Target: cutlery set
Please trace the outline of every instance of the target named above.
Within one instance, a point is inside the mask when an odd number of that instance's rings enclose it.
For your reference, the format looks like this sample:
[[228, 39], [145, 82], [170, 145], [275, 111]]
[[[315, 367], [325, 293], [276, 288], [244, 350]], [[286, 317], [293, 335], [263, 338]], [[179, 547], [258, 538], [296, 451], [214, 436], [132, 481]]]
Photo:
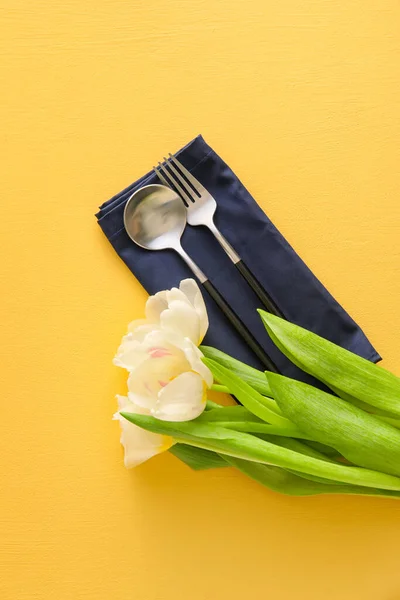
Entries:
[[143, 248], [150, 250], [160, 250], [171, 249], [178, 253], [188, 266], [206, 291], [216, 303], [229, 321], [262, 363], [268, 371], [279, 372], [277, 367], [240, 318], [203, 272], [182, 247], [181, 238], [187, 223], [191, 226], [204, 226], [209, 229], [240, 273], [255, 293], [267, 311], [281, 317], [285, 317], [254, 275], [215, 225], [214, 214], [217, 208], [216, 200], [186, 168], [170, 153], [168, 159], [164, 157], [164, 163], [159, 162], [157, 167], [152, 167], [161, 183], [144, 186], [133, 193], [127, 201], [124, 212], [124, 226], [131, 240]]

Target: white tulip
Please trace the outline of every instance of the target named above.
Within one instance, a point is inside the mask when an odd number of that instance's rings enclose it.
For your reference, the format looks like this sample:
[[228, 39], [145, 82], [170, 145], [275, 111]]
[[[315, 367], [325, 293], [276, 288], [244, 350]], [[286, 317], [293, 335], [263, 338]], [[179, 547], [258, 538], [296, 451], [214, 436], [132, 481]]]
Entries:
[[189, 338], [185, 339], [168, 331], [153, 329], [145, 334], [140, 343], [134, 334], [125, 336], [129, 339], [124, 341], [118, 357], [118, 364], [124, 364], [129, 371], [128, 383], [129, 399], [136, 405], [141, 407], [158, 419], [172, 421], [184, 421], [194, 419], [204, 411], [206, 399], [206, 389], [212, 385], [212, 374], [201, 360], [202, 354]]
[[[124, 418], [118, 412], [114, 415], [114, 419], [119, 420], [121, 428], [121, 436], [120, 441], [124, 448], [124, 463], [127, 468], [131, 468], [136, 466], [158, 454], [168, 450], [174, 443], [171, 437], [157, 434], [149, 432], [135, 425]], [[125, 396], [117, 396], [119, 409], [121, 411], [142, 414], [148, 414], [141, 407], [137, 406]]]
[[128, 327], [128, 333], [123, 338], [113, 363], [130, 371], [137, 366], [139, 359], [136, 350], [145, 339], [148, 334], [155, 330], [163, 330], [169, 337], [175, 340], [189, 339], [197, 346], [201, 343], [208, 328], [208, 318], [204, 301], [197, 283], [192, 278], [181, 281], [179, 288], [159, 292], [148, 298], [145, 309], [146, 319], [132, 321]]
[[204, 337], [208, 328], [208, 316], [203, 298], [197, 283], [192, 279], [186, 279], [180, 282], [179, 288], [159, 292], [149, 298], [146, 304], [146, 323], [160, 326], [164, 330], [168, 330], [184, 338], [188, 338], [197, 346], [200, 344]]
[[[191, 420], [200, 415], [205, 408], [207, 388], [211, 387], [213, 380], [211, 372], [201, 360], [202, 354], [197, 346], [203, 338], [208, 328], [208, 319], [203, 299], [195, 281], [187, 279], [181, 282], [180, 287], [159, 293], [149, 298], [146, 304], [146, 319], [132, 322], [128, 328], [128, 332], [123, 338], [113, 363], [128, 370], [128, 398], [120, 397], [120, 411], [122, 402], [133, 412], [150, 415], [158, 419], [177, 422]], [[167, 446], [163, 437], [143, 431], [122, 417], [117, 413], [116, 418], [120, 421], [122, 429], [121, 441], [125, 449], [125, 464], [133, 465], [143, 461], [171, 445], [172, 441]], [[143, 456], [139, 452], [143, 440]]]

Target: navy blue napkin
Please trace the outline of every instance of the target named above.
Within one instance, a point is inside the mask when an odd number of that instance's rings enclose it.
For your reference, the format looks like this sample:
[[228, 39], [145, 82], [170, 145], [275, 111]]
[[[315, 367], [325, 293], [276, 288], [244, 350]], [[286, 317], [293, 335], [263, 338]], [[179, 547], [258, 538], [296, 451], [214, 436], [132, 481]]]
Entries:
[[[288, 319], [374, 362], [381, 358], [360, 328], [312, 273], [264, 213], [230, 168], [199, 135], [176, 155], [179, 159], [215, 198], [217, 203], [216, 224]], [[283, 374], [307, 381], [311, 379], [286, 359], [269, 338], [256, 311], [260, 306], [259, 300], [243, 279], [207, 228], [187, 226], [182, 238], [182, 245], [243, 320]], [[155, 174], [149, 172], [101, 206], [97, 218], [100, 226], [118, 254], [149, 294], [178, 285], [181, 280], [193, 275], [179, 256], [173, 251], [148, 251], [133, 244], [123, 228], [123, 212], [126, 201], [137, 188], [153, 183], [159, 183]], [[203, 343], [217, 348], [257, 368], [263, 367], [210, 298], [204, 292], [210, 323], [209, 331]]]

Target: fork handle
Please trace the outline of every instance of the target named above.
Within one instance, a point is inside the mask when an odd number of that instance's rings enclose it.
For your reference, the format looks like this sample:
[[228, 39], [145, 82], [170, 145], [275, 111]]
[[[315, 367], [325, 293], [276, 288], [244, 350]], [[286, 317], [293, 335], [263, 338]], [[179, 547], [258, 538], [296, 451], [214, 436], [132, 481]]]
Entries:
[[280, 310], [260, 283], [226, 239], [212, 221], [211, 223], [207, 223], [208, 228], [220, 244], [236, 267], [242, 276], [253, 290], [268, 312], [280, 317], [285, 318], [281, 310]]
[[279, 370], [273, 361], [264, 350], [247, 327], [209, 280], [202, 282], [203, 287], [208, 293], [219, 307], [236, 330], [259, 359], [267, 370], [277, 373], [279, 373]]
[[242, 260], [239, 260], [235, 265], [237, 269], [253, 290], [268, 312], [269, 312], [284, 319], [285, 317], [281, 310], [280, 310], [260, 283], [250, 270]]

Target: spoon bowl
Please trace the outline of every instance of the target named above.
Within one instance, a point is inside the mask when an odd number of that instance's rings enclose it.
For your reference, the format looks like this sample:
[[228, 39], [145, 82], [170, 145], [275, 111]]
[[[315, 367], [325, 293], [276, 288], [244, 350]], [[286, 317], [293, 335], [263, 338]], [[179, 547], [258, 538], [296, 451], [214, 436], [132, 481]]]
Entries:
[[138, 245], [149, 250], [161, 250], [169, 248], [175, 249], [180, 246], [180, 239], [186, 225], [186, 209], [181, 199], [172, 189], [162, 185], [152, 184], [139, 189], [131, 195], [126, 204], [124, 212], [124, 226], [130, 238]]

